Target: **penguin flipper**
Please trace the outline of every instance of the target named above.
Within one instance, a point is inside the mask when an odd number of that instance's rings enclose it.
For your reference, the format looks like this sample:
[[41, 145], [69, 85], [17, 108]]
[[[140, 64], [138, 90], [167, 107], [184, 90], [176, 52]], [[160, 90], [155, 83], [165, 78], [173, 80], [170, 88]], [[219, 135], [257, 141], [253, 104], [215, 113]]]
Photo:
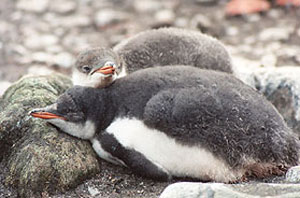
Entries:
[[[187, 129], [192, 129], [197, 125], [202, 124], [201, 119], [202, 121], [204, 117], [208, 119], [211, 117], [213, 119], [214, 115], [218, 113], [219, 110], [218, 99], [211, 90], [208, 89], [203, 86], [199, 87], [176, 89], [171, 89], [162, 91], [157, 94], [149, 100], [145, 108], [144, 115], [143, 115], [145, 124], [149, 127], [154, 128], [166, 132], [174, 133], [178, 129], [184, 127]], [[185, 136], [185, 133], [176, 134], [180, 136]]]
[[135, 173], [142, 176], [153, 179], [163, 181], [170, 181], [172, 177], [171, 176], [165, 169], [158, 164], [153, 162], [146, 158], [143, 154], [132, 149], [125, 148], [113, 135], [106, 132], [103, 132], [98, 139], [100, 141], [101, 145], [105, 151], [109, 153], [116, 159], [117, 159], [122, 162], [128, 167]]

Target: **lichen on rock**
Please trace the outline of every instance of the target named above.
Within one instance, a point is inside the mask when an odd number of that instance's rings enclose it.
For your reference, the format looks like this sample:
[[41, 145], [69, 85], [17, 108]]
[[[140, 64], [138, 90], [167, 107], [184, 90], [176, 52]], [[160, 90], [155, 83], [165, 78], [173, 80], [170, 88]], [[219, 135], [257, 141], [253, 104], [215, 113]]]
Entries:
[[0, 114], [0, 158], [6, 166], [8, 171], [5, 175], [5, 181], [7, 185], [12, 186], [17, 190], [20, 197], [40, 197], [43, 192], [53, 193], [66, 190], [77, 185], [99, 171], [100, 169], [96, 154], [93, 151], [89, 142], [80, 140], [59, 132], [56, 128], [48, 124], [42, 120], [32, 118], [28, 115], [28, 111], [34, 108], [48, 105], [54, 102], [58, 96], [68, 88], [72, 86], [71, 81], [66, 77], [58, 74], [49, 76], [33, 76], [23, 78], [10, 87], [4, 94], [0, 105], [2, 110]]

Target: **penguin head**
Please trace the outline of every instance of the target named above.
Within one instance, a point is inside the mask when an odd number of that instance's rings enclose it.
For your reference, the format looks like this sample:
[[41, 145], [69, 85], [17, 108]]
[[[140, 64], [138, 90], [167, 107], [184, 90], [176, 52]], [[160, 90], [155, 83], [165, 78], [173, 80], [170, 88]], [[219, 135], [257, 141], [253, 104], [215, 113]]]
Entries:
[[84, 51], [79, 54], [75, 63], [73, 70], [72, 80], [74, 85], [78, 85], [98, 88], [105, 87], [111, 84], [117, 77], [120, 73], [123, 65], [120, 57], [115, 52], [110, 49], [104, 48], [91, 48], [93, 49], [88, 49]]
[[105, 101], [103, 101], [101, 95], [99, 98], [99, 90], [92, 88], [75, 86], [67, 91], [58, 98], [54, 104], [41, 108], [34, 109], [28, 113], [33, 117], [43, 119], [55, 126], [64, 132], [76, 137], [83, 139], [91, 139], [95, 134], [99, 125], [101, 126], [102, 116], [105, 112]]

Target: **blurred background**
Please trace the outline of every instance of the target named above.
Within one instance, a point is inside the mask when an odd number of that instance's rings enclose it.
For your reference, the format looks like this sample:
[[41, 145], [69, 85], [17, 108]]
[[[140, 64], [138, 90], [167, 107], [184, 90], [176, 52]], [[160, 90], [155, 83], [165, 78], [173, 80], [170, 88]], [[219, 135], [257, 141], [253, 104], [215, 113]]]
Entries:
[[300, 65], [300, 9], [292, 5], [276, 6], [274, 2], [269, 2], [270, 6], [261, 13], [257, 12], [238, 16], [227, 16], [235, 14], [231, 11], [226, 11], [229, 1], [225, 0], [0, 0], [0, 96], [7, 87], [23, 75], [28, 73], [39, 74], [49, 74], [55, 70], [67, 74], [71, 74], [71, 67], [79, 51], [86, 48], [98, 46], [111, 47], [126, 38], [147, 29], [171, 26], [195, 29], [216, 37], [222, 41], [232, 55], [235, 66], [252, 67], [250, 66], [268, 67], [294, 65]]

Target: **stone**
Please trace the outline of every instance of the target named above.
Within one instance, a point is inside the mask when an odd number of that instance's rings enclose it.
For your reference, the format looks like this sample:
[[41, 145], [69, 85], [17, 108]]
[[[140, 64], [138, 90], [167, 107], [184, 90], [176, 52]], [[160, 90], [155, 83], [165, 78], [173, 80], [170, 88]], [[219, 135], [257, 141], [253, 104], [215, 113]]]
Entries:
[[235, 71], [235, 75], [243, 81], [251, 86], [255, 88], [260, 92], [276, 107], [279, 112], [283, 117], [287, 123], [289, 127], [291, 127], [296, 134], [300, 136], [300, 77], [300, 68], [291, 66], [284, 66], [282, 67], [253, 67], [250, 69], [239, 69]]
[[64, 0], [62, 4], [62, 1], [60, 0], [54, 0], [54, 1], [52, 0], [50, 6], [50, 11], [51, 11], [61, 14], [67, 14], [73, 12], [74, 12], [77, 7], [76, 1], [68, 0]]
[[172, 10], [166, 9], [162, 9], [164, 10], [161, 10], [155, 13], [154, 18], [155, 18], [155, 22], [159, 24], [168, 24], [170, 25], [174, 23], [175, 19], [175, 14]]
[[292, 33], [293, 29], [288, 27], [274, 27], [270, 28], [267, 28], [263, 30], [259, 33], [258, 37], [260, 41], [284, 41], [288, 40], [291, 33]]
[[105, 27], [118, 24], [125, 21], [129, 18], [129, 15], [125, 13], [118, 11], [116, 11], [112, 9], [103, 9], [96, 13], [96, 14], [94, 18], [94, 23], [95, 23], [97, 27], [101, 28], [105, 28]]
[[300, 166], [294, 166], [296, 167], [291, 167], [287, 172], [285, 177], [285, 181], [289, 183], [300, 183]]
[[52, 45], [56, 45], [57, 44], [59, 40], [57, 36], [50, 34], [38, 35], [40, 34], [34, 34], [25, 38], [24, 44], [26, 47], [27, 48], [34, 50], [38, 50], [43, 49], [47, 47]]
[[264, 197], [273, 198], [295, 198], [299, 197], [300, 189], [300, 184], [284, 184], [262, 183], [238, 184], [207, 183], [200, 183], [182, 182], [169, 185], [162, 193], [159, 198], [246, 198], [260, 198]]
[[19, 0], [17, 3], [17, 8], [22, 10], [37, 13], [42, 13], [46, 11], [48, 7], [49, 3], [49, 0]]
[[75, 62], [75, 57], [73, 57], [73, 55], [67, 52], [63, 52], [58, 54], [53, 57], [54, 65], [56, 65], [63, 68], [70, 68]]
[[88, 186], [88, 190], [91, 196], [93, 197], [98, 195], [101, 193], [98, 191], [99, 190], [90, 186]]
[[276, 66], [277, 60], [277, 58], [274, 54], [270, 53], [268, 54], [266, 54], [262, 56], [261, 61], [261, 65], [265, 66], [266, 67], [272, 67]]
[[97, 158], [89, 142], [80, 140], [60, 132], [54, 127], [41, 120], [30, 117], [28, 113], [31, 109], [48, 105], [53, 103], [59, 95], [63, 93], [68, 88], [72, 86], [70, 79], [62, 75], [57, 74], [49, 76], [30, 76], [24, 77], [7, 89], [0, 103], [0, 161], [5, 162], [8, 171], [5, 171], [5, 184], [16, 189], [19, 197], [40, 197], [44, 194], [49, 194], [67, 190], [78, 185], [98, 172], [100, 168]]
[[47, 65], [51, 65], [53, 61], [53, 55], [48, 53], [42, 52], [43, 51], [39, 52], [32, 53], [31, 57], [31, 61], [37, 63], [42, 63]]
[[239, 33], [239, 29], [236, 27], [234, 26], [230, 26], [226, 28], [226, 34], [229, 36], [237, 36]]
[[9, 86], [10, 87], [12, 83], [7, 81], [1, 81], [0, 84], [0, 98]]
[[136, 11], [142, 13], [149, 13], [157, 11], [162, 8], [162, 3], [158, 1], [150, 0], [135, 0], [133, 5]]
[[213, 27], [213, 24], [210, 18], [206, 16], [201, 14], [198, 14], [196, 15], [192, 18], [190, 24], [191, 22], [191, 27], [196, 28], [203, 32], [205, 32]]
[[34, 65], [30, 66], [27, 70], [27, 74], [34, 75], [49, 75], [55, 73], [55, 71], [51, 69], [47, 66], [41, 65]]

